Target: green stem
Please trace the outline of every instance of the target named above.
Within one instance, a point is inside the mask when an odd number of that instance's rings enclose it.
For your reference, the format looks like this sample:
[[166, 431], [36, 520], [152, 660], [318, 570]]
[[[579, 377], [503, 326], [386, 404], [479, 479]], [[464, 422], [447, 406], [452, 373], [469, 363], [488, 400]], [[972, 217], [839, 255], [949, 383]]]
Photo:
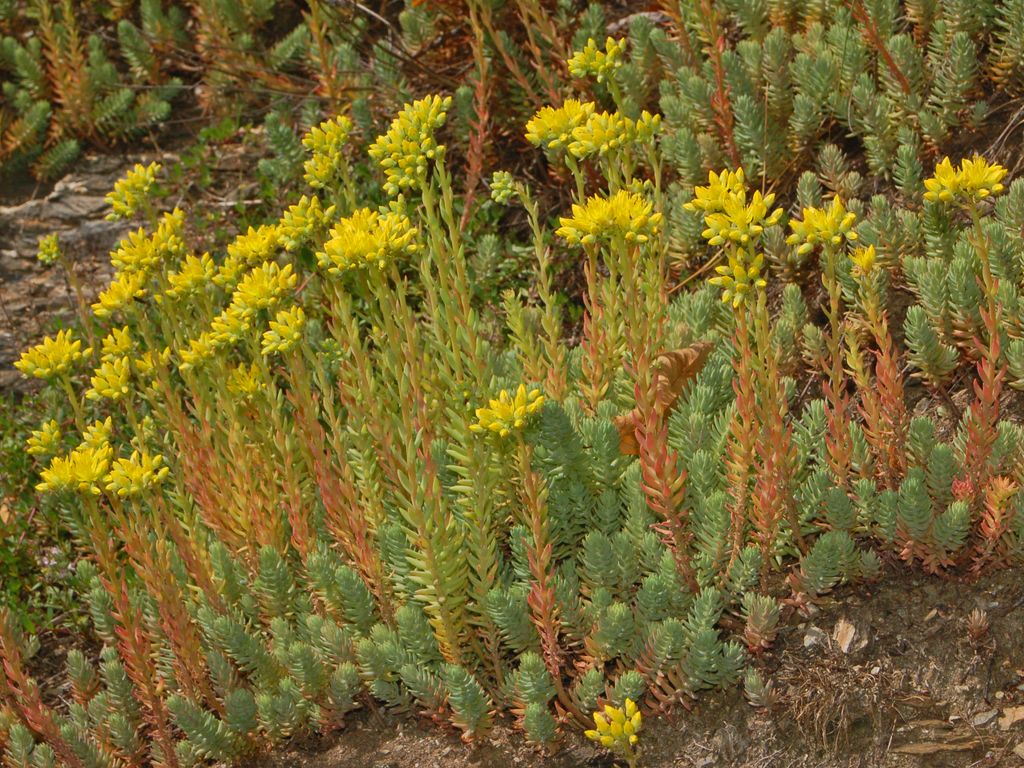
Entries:
[[[991, 326], [998, 334], [1000, 310], [997, 293], [997, 282], [991, 272], [989, 241], [984, 229], [977, 203], [972, 200], [968, 206], [968, 211], [971, 218], [974, 232], [974, 241], [975, 249], [981, 263], [982, 273], [982, 287], [987, 303]], [[991, 338], [984, 354], [991, 356], [992, 345]], [[998, 360], [992, 360], [993, 364], [997, 364]]]
[[68, 398], [70, 404], [74, 413], [76, 424], [80, 431], [84, 431], [85, 427], [85, 421], [83, 412], [81, 402], [74, 390], [69, 377], [63, 374], [60, 378], [62, 388]]

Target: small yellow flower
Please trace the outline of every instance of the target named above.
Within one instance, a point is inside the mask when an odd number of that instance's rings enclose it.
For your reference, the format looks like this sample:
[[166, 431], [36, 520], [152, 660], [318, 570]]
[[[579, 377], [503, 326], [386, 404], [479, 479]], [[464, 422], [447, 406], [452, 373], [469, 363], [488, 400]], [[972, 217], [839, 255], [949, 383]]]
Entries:
[[228, 264], [237, 265], [239, 275], [246, 268], [260, 265], [274, 258], [281, 244], [281, 233], [278, 225], [268, 225], [264, 224], [256, 228], [250, 226], [246, 233], [238, 235], [233, 242], [227, 246], [227, 258], [225, 262], [225, 268]]
[[109, 416], [102, 420], [98, 420], [94, 422], [86, 428], [83, 435], [82, 444], [88, 446], [95, 448], [101, 448], [109, 443], [112, 430], [112, 420]]
[[145, 167], [138, 163], [126, 175], [115, 183], [113, 191], [106, 196], [105, 201], [112, 206], [112, 212], [105, 217], [109, 220], [127, 219], [136, 215], [151, 193], [156, 181], [156, 176], [162, 166], [154, 162]]
[[545, 399], [538, 389], [528, 391], [522, 383], [514, 396], [506, 390], [501, 390], [497, 399], [490, 399], [487, 407], [476, 409], [477, 422], [469, 426], [473, 432], [488, 432], [496, 434], [502, 438], [507, 437], [512, 431], [523, 429], [529, 416], [539, 411]]
[[694, 199], [683, 205], [684, 209], [693, 212], [702, 211], [705, 215], [717, 213], [724, 210], [726, 202], [741, 194], [745, 194], [746, 189], [742, 167], [736, 171], [724, 170], [719, 174], [709, 172], [709, 183], [707, 187], [696, 187]]
[[129, 386], [131, 374], [131, 365], [127, 357], [104, 360], [91, 378], [91, 388], [84, 393], [88, 400], [97, 400], [108, 399], [116, 402], [129, 393]]
[[39, 238], [38, 244], [37, 257], [38, 261], [44, 265], [49, 266], [55, 263], [60, 259], [61, 253], [58, 236], [55, 232]]
[[708, 283], [723, 288], [722, 299], [724, 303], [731, 303], [734, 308], [742, 306], [748, 297], [765, 288], [767, 281], [761, 276], [764, 260], [763, 254], [757, 253], [752, 255], [744, 248], [737, 248], [729, 251], [727, 264], [716, 267], [717, 276], [709, 279]]
[[269, 323], [269, 330], [265, 331], [263, 335], [262, 351], [265, 356], [270, 356], [276, 353], [284, 353], [292, 349], [301, 339], [306, 320], [305, 313], [301, 307], [297, 306], [281, 310], [277, 313], [276, 318]]
[[106, 478], [106, 489], [122, 498], [136, 497], [151, 489], [160, 485], [168, 475], [170, 469], [163, 465], [163, 458], [160, 454], [152, 455], [145, 451], [133, 451], [129, 458], [119, 458], [114, 461]]
[[233, 304], [217, 315], [212, 321], [207, 335], [217, 349], [233, 345], [243, 339], [253, 324], [253, 313], [245, 311], [236, 305]]
[[102, 491], [101, 485], [108, 471], [112, 454], [112, 450], [109, 444], [91, 445], [83, 443], [66, 457], [55, 457], [51, 462], [49, 467], [41, 472], [41, 481], [35, 488], [41, 492], [77, 491], [84, 494], [99, 495]]
[[281, 243], [288, 252], [294, 251], [307, 242], [334, 217], [335, 207], [331, 206], [324, 210], [317, 195], [311, 197], [303, 196], [297, 204], [290, 206], [282, 216], [278, 225], [278, 234]]
[[134, 365], [135, 371], [141, 379], [150, 382], [158, 365], [165, 366], [169, 363], [171, 356], [171, 351], [169, 347], [165, 347], [161, 350], [149, 350], [143, 353], [134, 360]]
[[117, 312], [126, 308], [137, 299], [146, 295], [147, 276], [142, 272], [118, 273], [105, 290], [100, 293], [92, 307], [93, 312], [98, 318], [105, 319]]
[[122, 357], [131, 353], [134, 345], [129, 328], [125, 326], [120, 328], [114, 328], [107, 336], [103, 338], [101, 348], [101, 360], [110, 360]]
[[248, 364], [243, 363], [234, 368], [229, 376], [227, 384], [228, 391], [244, 400], [249, 400], [265, 388], [265, 384], [255, 363]]
[[584, 124], [597, 109], [593, 102], [583, 102], [568, 98], [560, 108], [543, 107], [527, 122], [525, 138], [534, 145], [549, 150], [563, 149], [571, 141], [573, 130]]
[[218, 345], [210, 333], [202, 333], [199, 337], [189, 340], [188, 347], [179, 350], [180, 364], [178, 368], [182, 371], [192, 370], [215, 357]]
[[878, 267], [876, 252], [874, 245], [857, 248], [851, 254], [850, 258], [854, 266], [853, 272], [853, 276], [857, 278], [865, 278], [870, 276], [875, 272]]
[[143, 227], [130, 233], [127, 238], [120, 241], [117, 247], [111, 254], [111, 263], [119, 273], [140, 273], [145, 276], [149, 276], [162, 264], [177, 260], [186, 253], [186, 246], [182, 236], [184, 221], [184, 212], [179, 208], [165, 214], [151, 236]]
[[159, 256], [153, 248], [153, 244], [144, 228], [129, 233], [127, 237], [119, 242], [117, 247], [110, 255], [112, 265], [119, 271], [123, 273], [130, 273], [139, 272], [147, 275], [159, 262]]
[[633, 140], [639, 144], [650, 142], [660, 129], [662, 120], [661, 115], [657, 114], [653, 114], [644, 110], [638, 120], [634, 122], [634, 133]]
[[809, 207], [803, 210], [803, 220], [793, 220], [789, 223], [794, 233], [787, 238], [787, 243], [791, 245], [799, 243], [798, 254], [810, 253], [818, 243], [834, 246], [840, 245], [844, 240], [853, 241], [857, 239], [857, 233], [852, 230], [856, 220], [856, 215], [846, 210], [841, 199], [836, 195], [827, 209]]
[[961, 182], [964, 192], [971, 197], [978, 199], [1001, 193], [1004, 189], [1002, 182], [1008, 172], [1003, 166], [996, 164], [989, 164], [982, 156], [976, 155], [971, 159], [961, 160]]
[[198, 256], [190, 253], [185, 257], [175, 270], [168, 273], [167, 278], [168, 288], [165, 293], [169, 298], [179, 299], [194, 295], [201, 291], [204, 287], [212, 281], [217, 272], [217, 268], [208, 252]]
[[934, 176], [924, 181], [926, 191], [923, 199], [933, 202], [950, 202], [956, 199], [977, 201], [1002, 192], [1004, 188], [1002, 181], [1007, 174], [1007, 169], [997, 164], [991, 164], [981, 156], [976, 155], [972, 158], [962, 160], [959, 168], [954, 168], [949, 158], [945, 157], [936, 167]]
[[407, 189], [421, 189], [426, 181], [430, 163], [443, 158], [445, 147], [437, 143], [434, 134], [445, 122], [452, 98], [433, 95], [406, 105], [391, 123], [389, 130], [378, 138], [368, 149], [368, 153], [384, 171], [386, 180], [384, 186], [385, 192], [392, 197]]
[[622, 148], [631, 142], [636, 134], [636, 128], [633, 121], [617, 112], [595, 112], [581, 125], [572, 130], [572, 138], [567, 147], [568, 151], [573, 157], [582, 160], [595, 155], [604, 156]]
[[625, 39], [617, 40], [609, 36], [605, 43], [604, 51], [600, 50], [593, 38], [589, 38], [583, 50], [574, 53], [568, 62], [569, 73], [576, 77], [583, 77], [590, 76], [595, 78], [597, 82], [603, 82], [617, 69], [623, 65], [623, 57], [627, 43]]
[[347, 270], [356, 269], [372, 264], [382, 269], [395, 257], [416, 253], [418, 231], [404, 214], [392, 211], [381, 213], [365, 208], [356, 211], [350, 216], [339, 221], [331, 231], [330, 238], [317, 255], [319, 265], [333, 275], [339, 275]]
[[52, 379], [67, 374], [84, 356], [80, 341], [73, 339], [71, 331], [60, 331], [53, 337], [47, 337], [39, 344], [25, 351], [15, 365], [18, 370], [27, 376], [43, 379]]
[[43, 423], [38, 430], [33, 430], [27, 442], [27, 451], [31, 456], [50, 458], [59, 450], [62, 434], [58, 424], [56, 420], [52, 419]]
[[573, 204], [571, 217], [561, 217], [557, 234], [571, 244], [593, 245], [599, 241], [621, 239], [628, 243], [643, 244], [659, 232], [663, 214], [653, 212], [653, 204], [636, 194], [621, 189], [609, 198], [595, 196], [588, 199], [585, 204]]
[[642, 716], [634, 702], [627, 698], [623, 709], [606, 704], [603, 712], [594, 712], [593, 717], [595, 728], [584, 732], [587, 738], [600, 744], [625, 758], [630, 765], [635, 765], [636, 759], [635, 747], [638, 742], [638, 735], [642, 729]]
[[232, 295], [231, 304], [229, 308], [244, 316], [249, 316], [258, 310], [272, 308], [284, 298], [297, 284], [297, 277], [290, 263], [281, 268], [276, 262], [268, 262], [249, 271], [239, 283]]
[[774, 194], [762, 195], [760, 191], [755, 191], [748, 205], [745, 190], [726, 197], [719, 212], [705, 213], [706, 228], [702, 233], [711, 246], [719, 246], [729, 242], [745, 247], [761, 235], [765, 227], [776, 225], [783, 213], [781, 208], [770, 211], [775, 198]]
[[344, 151], [353, 127], [351, 120], [347, 116], [339, 115], [334, 118], [323, 122], [317, 127], [312, 128], [303, 139], [303, 144], [312, 156], [306, 160], [304, 166], [306, 183], [317, 189], [331, 186], [337, 178], [340, 169], [345, 161]]

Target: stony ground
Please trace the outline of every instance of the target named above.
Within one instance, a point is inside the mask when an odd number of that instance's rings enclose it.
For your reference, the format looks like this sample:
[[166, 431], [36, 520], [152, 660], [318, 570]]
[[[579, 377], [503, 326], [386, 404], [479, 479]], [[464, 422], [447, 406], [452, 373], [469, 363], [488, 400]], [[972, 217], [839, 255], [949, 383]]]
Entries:
[[109, 156], [92, 156], [78, 164], [75, 171], [46, 190], [16, 190], [20, 201], [0, 200], [10, 204], [0, 205], [0, 393], [19, 384], [20, 374], [11, 367], [23, 348], [36, 341], [63, 319], [72, 318], [75, 306], [75, 298], [64, 272], [58, 265], [47, 267], [36, 261], [38, 238], [53, 232], [58, 232], [63, 247], [74, 263], [75, 274], [90, 299], [111, 274], [108, 251], [130, 228], [122, 222], [109, 222], [104, 219], [106, 208], [104, 197], [125, 169], [138, 159]]

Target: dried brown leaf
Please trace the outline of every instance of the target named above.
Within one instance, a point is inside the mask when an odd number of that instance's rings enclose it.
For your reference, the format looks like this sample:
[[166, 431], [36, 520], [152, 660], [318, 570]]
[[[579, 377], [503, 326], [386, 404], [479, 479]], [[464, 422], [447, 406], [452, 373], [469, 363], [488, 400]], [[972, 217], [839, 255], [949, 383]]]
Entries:
[[[707, 342], [697, 342], [686, 347], [668, 352], [659, 356], [655, 362], [655, 403], [661, 413], [667, 413], [674, 405], [688, 382], [695, 378], [703, 367], [713, 346]], [[619, 433], [620, 441], [620, 452], [625, 455], [638, 455], [639, 451], [635, 433], [640, 417], [639, 409], [635, 408], [628, 413], [615, 418], [614, 423]]]

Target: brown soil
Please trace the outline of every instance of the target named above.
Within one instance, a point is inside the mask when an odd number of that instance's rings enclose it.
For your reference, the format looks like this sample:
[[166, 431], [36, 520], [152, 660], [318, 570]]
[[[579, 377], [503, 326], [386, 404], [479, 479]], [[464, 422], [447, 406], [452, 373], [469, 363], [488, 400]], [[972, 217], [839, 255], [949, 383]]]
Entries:
[[[646, 717], [640, 765], [649, 768], [984, 768], [1024, 766], [1024, 582], [1019, 571], [1006, 571], [974, 583], [916, 576], [896, 567], [893, 575], [877, 585], [848, 590], [804, 621], [794, 617], [759, 664], [764, 677], [771, 680], [778, 700], [769, 708], [755, 708], [746, 702], [740, 689], [700, 696], [693, 710], [668, 718]], [[462, 745], [456, 734], [426, 723], [365, 711], [335, 736], [289, 744], [253, 762], [255, 768], [443, 768], [610, 767], [614, 762], [573, 732], [556, 754], [543, 755], [525, 744], [521, 733], [503, 721], [490, 742], [473, 747]], [[991, 628], [978, 641], [971, 639], [966, 618], [975, 607], [985, 611]]]

